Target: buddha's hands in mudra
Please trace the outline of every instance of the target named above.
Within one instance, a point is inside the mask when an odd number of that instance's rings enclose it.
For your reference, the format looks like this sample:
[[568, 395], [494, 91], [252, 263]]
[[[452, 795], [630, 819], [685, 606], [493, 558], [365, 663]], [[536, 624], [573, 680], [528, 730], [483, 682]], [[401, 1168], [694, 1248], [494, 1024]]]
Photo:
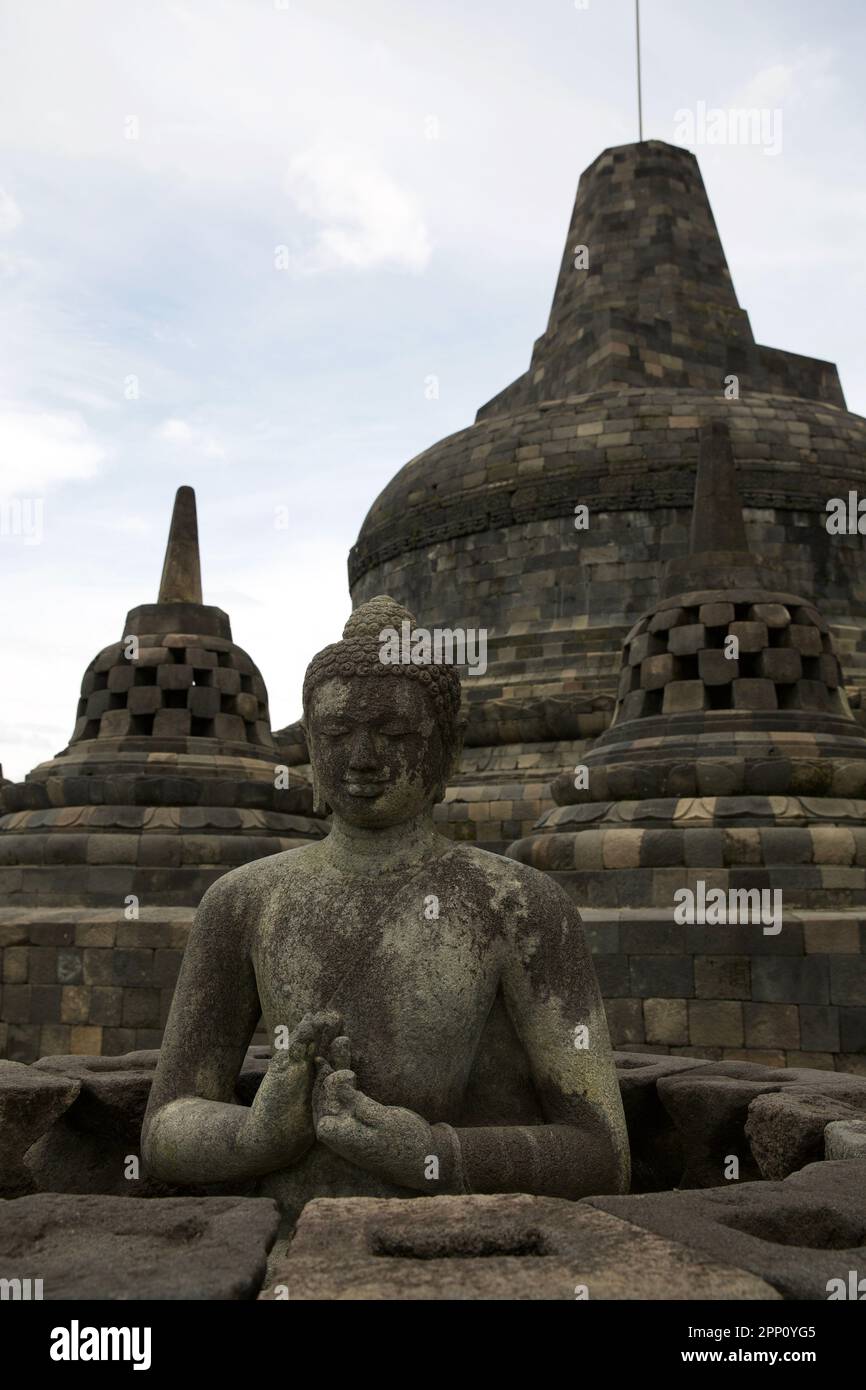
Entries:
[[340, 1036], [334, 1040], [327, 1057], [318, 1057], [312, 1104], [316, 1138], [344, 1159], [390, 1183], [418, 1190], [428, 1186], [425, 1170], [433, 1142], [431, 1126], [422, 1117], [407, 1109], [380, 1104], [357, 1089], [355, 1073], [351, 1070], [349, 1039]]
[[292, 1033], [286, 1047], [275, 1051], [250, 1110], [249, 1120], [253, 1145], [268, 1151], [286, 1151], [285, 1157], [293, 1161], [309, 1148], [315, 1137], [311, 1103], [316, 1074], [316, 1058], [329, 1051], [335, 1036], [342, 1028], [342, 1017], [334, 1011], [307, 1012]]

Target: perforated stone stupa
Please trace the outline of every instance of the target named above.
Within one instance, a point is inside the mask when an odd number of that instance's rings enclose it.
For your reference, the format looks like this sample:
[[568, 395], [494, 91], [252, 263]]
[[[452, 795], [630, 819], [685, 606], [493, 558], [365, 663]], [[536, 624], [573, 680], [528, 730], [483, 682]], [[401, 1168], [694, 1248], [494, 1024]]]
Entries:
[[5, 813], [0, 820], [0, 930], [5, 947], [0, 1050], [21, 1061], [48, 1052], [116, 1052], [158, 1045], [194, 909], [210, 883], [234, 866], [323, 835], [323, 822], [313, 817], [311, 789], [301, 776], [274, 771], [281, 761], [272, 741], [266, 687], [253, 660], [234, 641], [226, 612], [203, 603], [194, 492], [185, 486], [177, 492], [157, 603], [131, 609], [120, 639], [98, 653], [85, 670], [70, 746], [2, 792]]
[[[851, 714], [829, 626], [811, 599], [791, 592], [786, 575], [748, 550], [727, 424], [719, 421], [702, 428], [689, 556], [667, 564], [660, 598], [627, 634], [623, 649], [617, 702], [611, 726], [592, 746], [580, 766], [558, 776], [551, 789], [558, 806], [543, 816], [535, 833], [511, 845], [510, 856], [553, 873], [595, 921], [597, 964], [616, 1041], [667, 1043], [675, 1050], [799, 1064], [810, 1051], [825, 1065], [866, 1069], [866, 969], [861, 924], [866, 894], [866, 732]], [[778, 921], [757, 912], [758, 897], [738, 899], [733, 910], [688, 925], [673, 911], [682, 888], [705, 900], [711, 890], [766, 892], [765, 906], [778, 912]]]
[[[858, 710], [864, 669], [866, 602], [862, 536], [827, 537], [826, 499], [866, 488], [866, 421], [848, 412], [834, 365], [758, 344], [736, 295], [696, 159], [692, 153], [657, 140], [605, 150], [581, 176], [546, 331], [535, 344], [529, 370], [479, 410], [475, 423], [434, 445], [402, 468], [370, 508], [348, 562], [354, 603], [384, 592], [439, 626], [488, 629], [488, 673], [465, 679], [469, 718], [464, 762], [443, 814], [448, 833], [496, 849], [529, 832], [539, 812], [551, 806], [546, 786], [560, 769], [573, 766], [613, 715], [622, 642], [638, 616], [656, 603], [664, 563], [687, 553], [699, 428], [725, 411], [753, 551], [782, 564], [791, 591], [814, 594], [835, 636], [850, 696]], [[286, 732], [286, 754], [304, 761], [297, 729]], [[575, 530], [575, 506], [589, 506], [589, 530]], [[724, 398], [731, 377], [737, 377], [738, 398]], [[588, 269], [576, 268], [581, 246], [588, 253]]]

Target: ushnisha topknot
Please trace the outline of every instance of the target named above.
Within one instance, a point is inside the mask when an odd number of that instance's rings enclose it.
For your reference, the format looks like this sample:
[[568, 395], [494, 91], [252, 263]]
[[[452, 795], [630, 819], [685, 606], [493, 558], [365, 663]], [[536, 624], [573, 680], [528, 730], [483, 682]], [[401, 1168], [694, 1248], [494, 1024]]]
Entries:
[[303, 708], [308, 711], [313, 690], [330, 677], [375, 676], [390, 675], [417, 680], [428, 690], [441, 729], [449, 744], [455, 739], [461, 699], [461, 682], [455, 666], [430, 662], [383, 663], [380, 658], [384, 630], [393, 629], [399, 634], [403, 623], [408, 622], [412, 630], [415, 625], [414, 615], [388, 595], [378, 595], [367, 601], [352, 613], [345, 625], [342, 640], [328, 646], [314, 656], [306, 671], [303, 687]]

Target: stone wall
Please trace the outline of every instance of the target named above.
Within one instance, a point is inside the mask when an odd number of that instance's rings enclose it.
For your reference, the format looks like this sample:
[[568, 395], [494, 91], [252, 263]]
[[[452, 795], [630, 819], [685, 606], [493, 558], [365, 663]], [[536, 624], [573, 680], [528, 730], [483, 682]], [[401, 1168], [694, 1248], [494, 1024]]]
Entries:
[[748, 1061], [767, 1066], [809, 1067], [866, 1074], [866, 913], [787, 913], [779, 935], [764, 935], [759, 925], [692, 926], [673, 923], [670, 912], [643, 910], [616, 912], [582, 909], [614, 1046], [726, 1061]]

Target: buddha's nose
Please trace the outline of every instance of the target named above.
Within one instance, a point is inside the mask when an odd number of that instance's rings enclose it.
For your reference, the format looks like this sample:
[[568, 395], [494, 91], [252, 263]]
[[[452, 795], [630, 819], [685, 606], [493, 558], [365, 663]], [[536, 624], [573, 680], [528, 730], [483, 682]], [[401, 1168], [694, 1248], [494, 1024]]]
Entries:
[[368, 731], [362, 729], [357, 731], [351, 749], [349, 767], [355, 770], [369, 770], [378, 766], [379, 761], [374, 740]]

